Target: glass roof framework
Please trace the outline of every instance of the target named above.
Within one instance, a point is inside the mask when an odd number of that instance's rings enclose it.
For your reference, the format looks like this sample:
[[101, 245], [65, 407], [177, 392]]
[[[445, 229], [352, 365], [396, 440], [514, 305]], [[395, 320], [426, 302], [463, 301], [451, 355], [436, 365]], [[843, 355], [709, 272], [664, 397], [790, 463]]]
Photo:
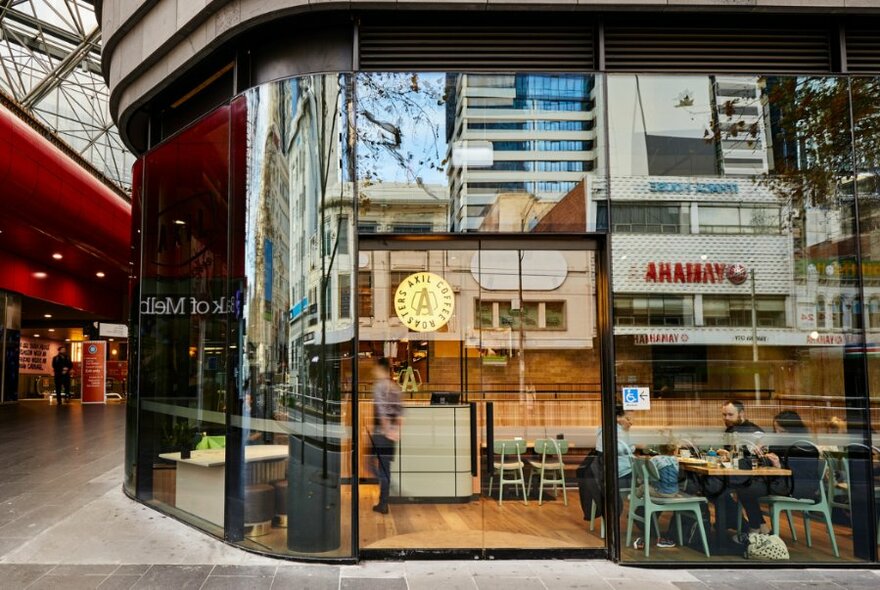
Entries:
[[131, 184], [131, 169], [134, 159], [121, 140], [108, 108], [109, 92], [101, 73], [100, 63], [101, 35], [94, 10], [93, 2], [85, 0], [0, 0], [0, 90], [22, 106], [116, 185], [129, 193]]

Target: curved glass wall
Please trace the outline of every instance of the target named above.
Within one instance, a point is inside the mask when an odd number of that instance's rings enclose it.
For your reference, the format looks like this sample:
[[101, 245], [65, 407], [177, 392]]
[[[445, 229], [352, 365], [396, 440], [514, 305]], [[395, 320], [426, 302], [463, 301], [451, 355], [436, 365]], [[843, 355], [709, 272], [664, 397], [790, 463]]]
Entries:
[[[136, 167], [134, 206], [137, 230], [135, 408], [129, 419], [126, 488], [143, 501], [251, 550], [312, 560], [427, 550], [549, 550], [573, 552], [605, 548], [605, 524], [620, 531], [622, 560], [739, 561], [749, 529], [772, 528], [774, 510], [783, 510], [779, 531], [794, 563], [871, 560], [877, 543], [875, 514], [878, 410], [873, 334], [880, 322], [880, 297], [873, 288], [878, 84], [875, 78], [557, 74], [359, 73], [304, 76], [253, 88], [150, 151]], [[620, 428], [602, 438], [602, 415], [616, 417]], [[603, 466], [619, 477], [617, 489], [605, 491]], [[613, 359], [613, 375], [603, 369], [603, 355]]]

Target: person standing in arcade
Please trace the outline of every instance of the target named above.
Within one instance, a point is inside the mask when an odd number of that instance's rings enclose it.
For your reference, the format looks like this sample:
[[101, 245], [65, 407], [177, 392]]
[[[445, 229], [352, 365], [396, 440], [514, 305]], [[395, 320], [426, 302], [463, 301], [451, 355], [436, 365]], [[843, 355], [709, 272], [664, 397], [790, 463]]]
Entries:
[[66, 347], [60, 346], [57, 353], [52, 360], [52, 368], [54, 373], [55, 391], [57, 401], [60, 406], [63, 402], [62, 393], [62, 387], [66, 397], [70, 400], [71, 378], [70, 373], [73, 367], [70, 357], [67, 354]]

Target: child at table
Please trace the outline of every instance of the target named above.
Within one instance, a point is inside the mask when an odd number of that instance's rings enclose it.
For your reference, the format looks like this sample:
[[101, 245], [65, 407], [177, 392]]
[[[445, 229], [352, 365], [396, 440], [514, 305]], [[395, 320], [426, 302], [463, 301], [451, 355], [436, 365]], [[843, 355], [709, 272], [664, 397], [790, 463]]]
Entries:
[[669, 443], [660, 446], [660, 450], [661, 454], [651, 457], [650, 461], [655, 468], [659, 477], [656, 481], [652, 483], [652, 494], [660, 498], [680, 497], [681, 493], [679, 487], [679, 464], [675, 456], [677, 449], [677, 445]]
[[[649, 461], [656, 472], [657, 477], [648, 483], [652, 497], [657, 498], [670, 498], [687, 496], [679, 490], [679, 465], [676, 457], [677, 445], [668, 443], [660, 446], [661, 454], [651, 457]], [[657, 547], [663, 548], [674, 547], [675, 543], [668, 531], [665, 536], [657, 538]], [[644, 541], [640, 536], [632, 546], [636, 549], [642, 549]], [[640, 499], [644, 494], [644, 488], [640, 487], [636, 492]], [[670, 529], [673, 522], [670, 521]]]

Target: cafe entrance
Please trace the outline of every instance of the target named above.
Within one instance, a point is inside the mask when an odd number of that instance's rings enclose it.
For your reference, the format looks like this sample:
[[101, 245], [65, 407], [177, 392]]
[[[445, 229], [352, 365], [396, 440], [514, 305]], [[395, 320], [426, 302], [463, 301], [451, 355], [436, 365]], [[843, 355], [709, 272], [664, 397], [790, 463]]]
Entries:
[[[597, 285], [599, 259], [596, 241], [588, 238], [511, 240], [499, 235], [477, 239], [361, 235], [359, 244], [358, 299], [357, 409], [359, 546], [363, 556], [427, 552], [497, 553], [547, 551], [584, 555], [586, 549], [604, 555], [605, 541], [600, 517], [591, 522], [581, 504], [576, 471], [588, 452], [595, 448], [602, 415], [602, 372]], [[375, 457], [376, 391], [384, 377], [380, 366], [386, 362], [402, 395], [403, 415], [395, 457], [390, 463], [390, 485], [387, 514], [380, 510], [380, 464]]]

